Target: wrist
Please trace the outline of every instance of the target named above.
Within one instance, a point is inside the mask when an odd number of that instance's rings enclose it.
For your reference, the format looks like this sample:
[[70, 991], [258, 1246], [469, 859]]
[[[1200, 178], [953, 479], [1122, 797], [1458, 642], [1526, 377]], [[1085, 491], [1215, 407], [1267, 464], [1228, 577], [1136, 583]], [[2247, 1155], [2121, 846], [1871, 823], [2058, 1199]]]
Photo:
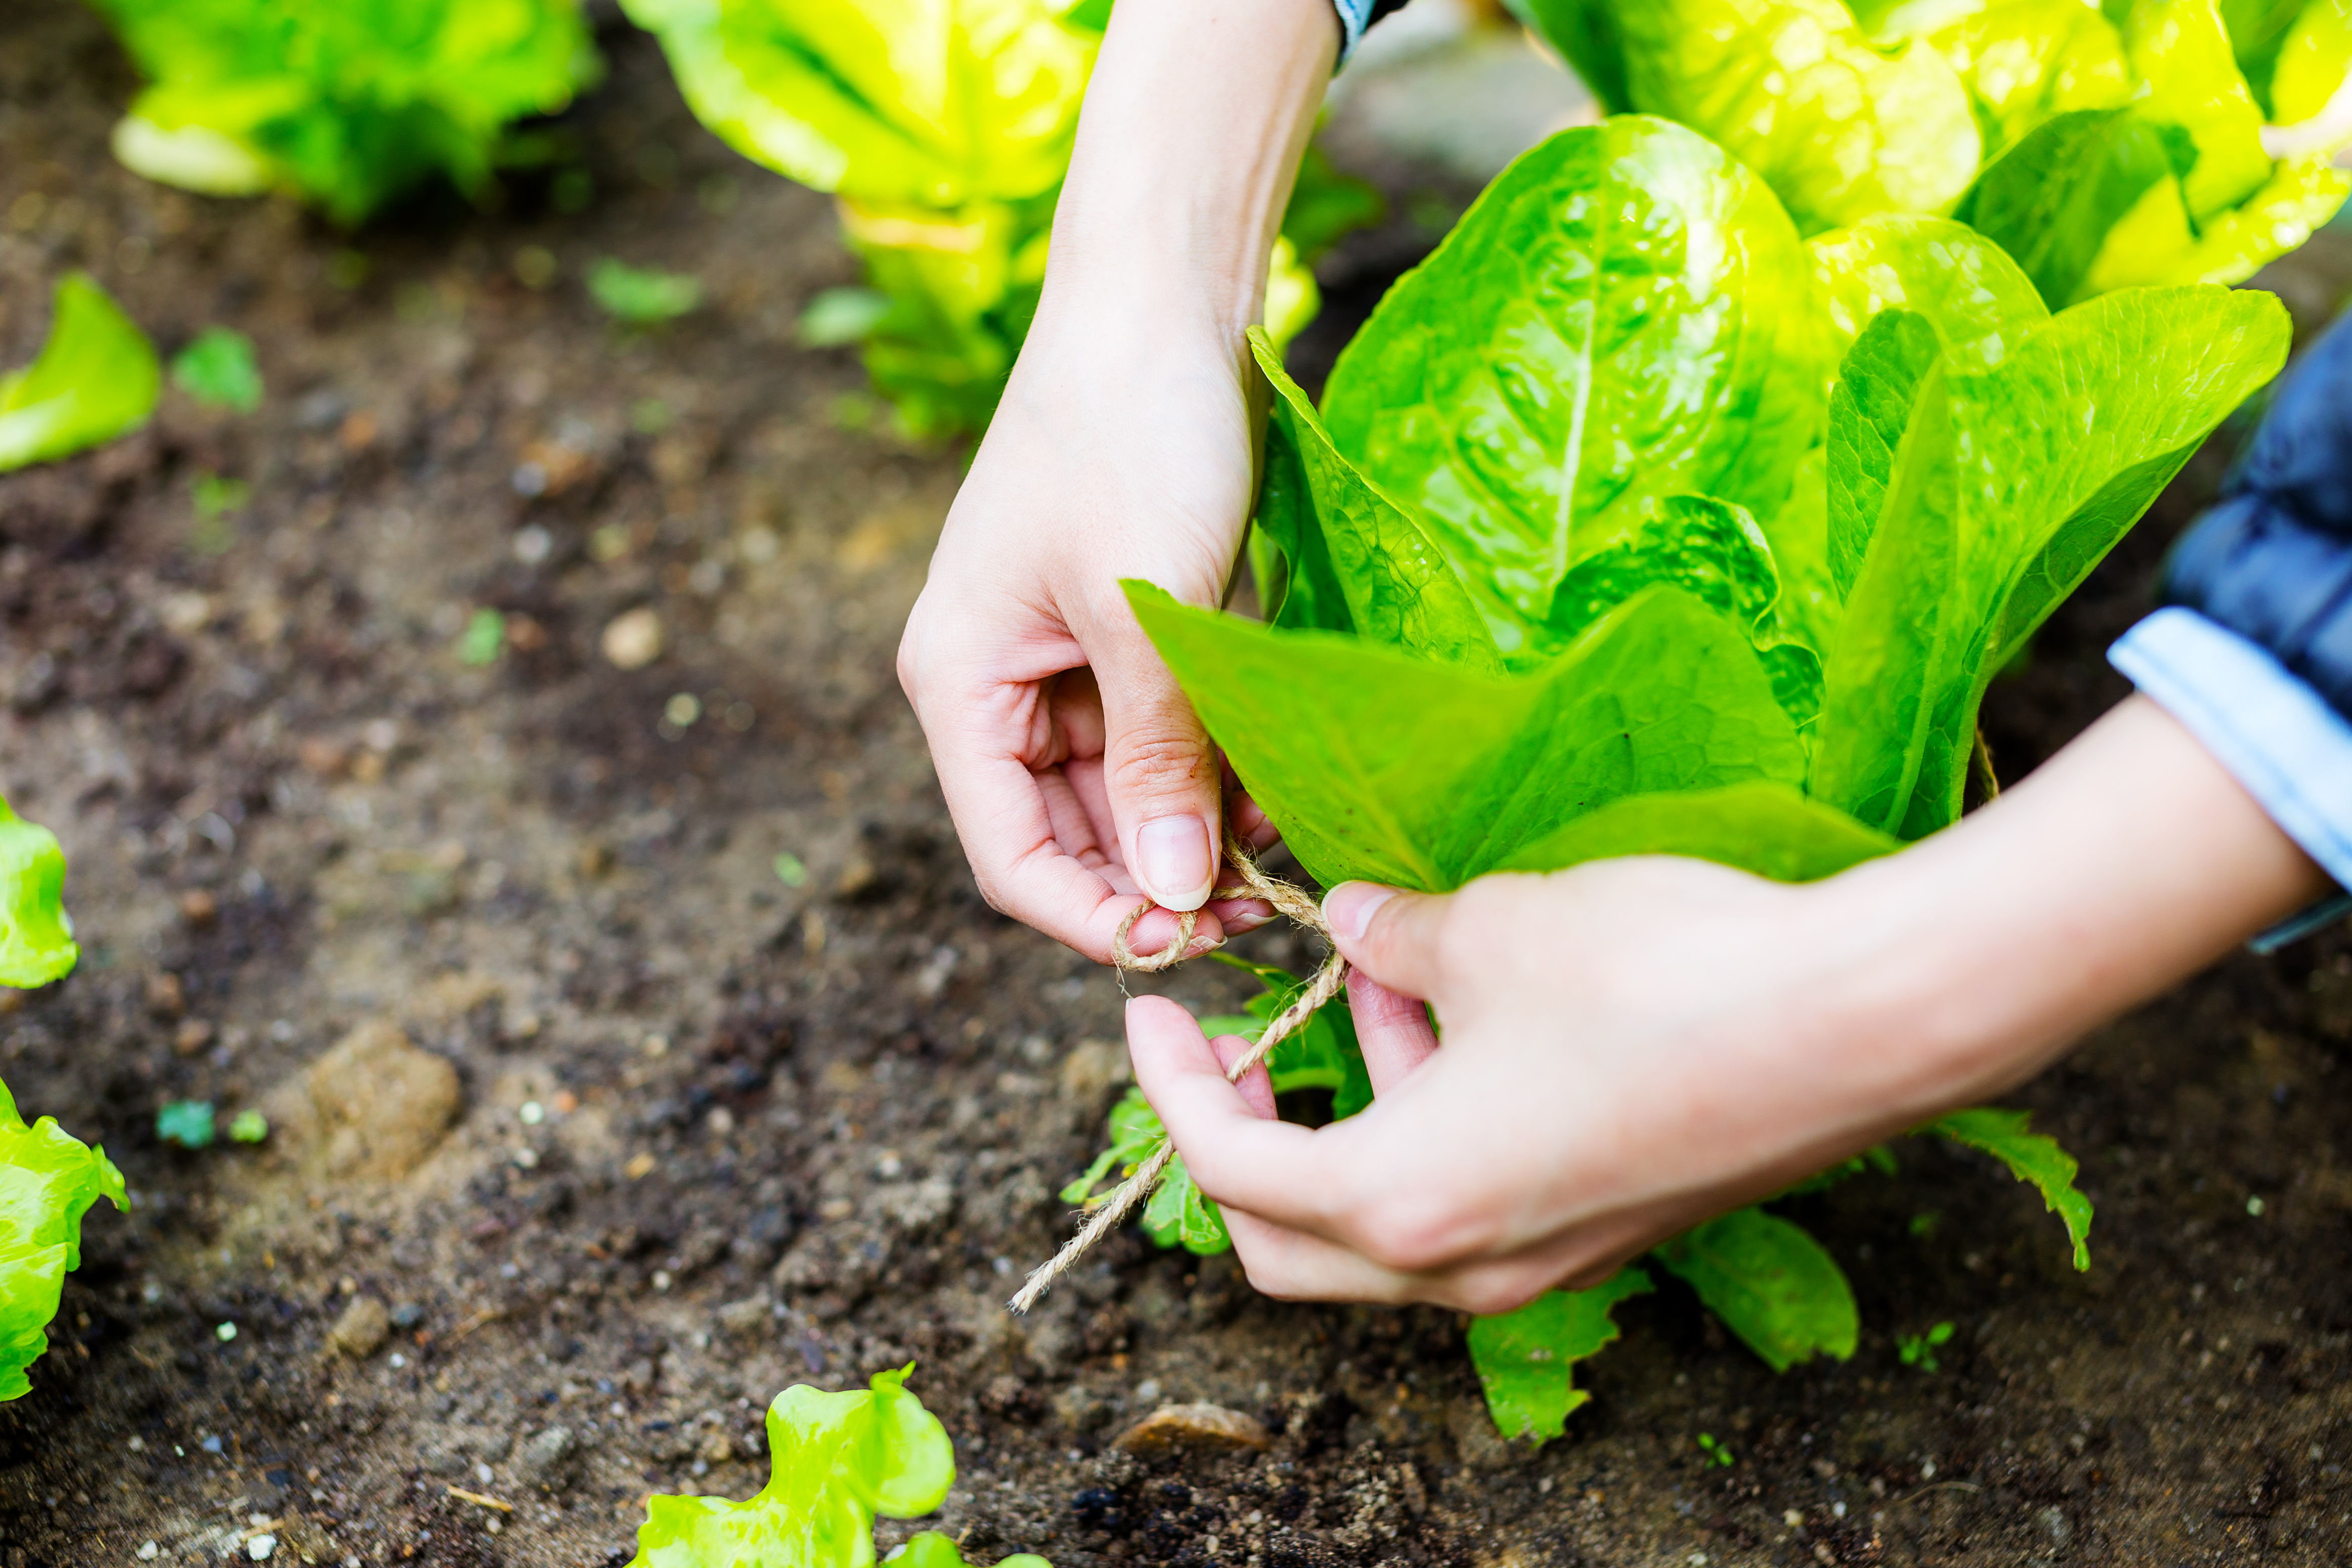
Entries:
[[2326, 890], [2326, 879], [2189, 734], [2147, 700], [2135, 698], [2100, 721], [2042, 770], [1950, 829], [1889, 858], [1866, 865], [1811, 889], [1823, 941], [1842, 950], [1823, 972], [1835, 977], [1824, 1007], [1842, 1076], [1914, 1120], [2006, 1089], [2038, 1071], [2084, 1033], [2155, 996]]
[[1067, 179], [1058, 203], [1041, 315], [1063, 309], [1167, 312], [1235, 343], [1259, 314], [1271, 247], [1336, 56], [1339, 26], [1328, 0], [1126, 0], [1115, 10], [1087, 95]]

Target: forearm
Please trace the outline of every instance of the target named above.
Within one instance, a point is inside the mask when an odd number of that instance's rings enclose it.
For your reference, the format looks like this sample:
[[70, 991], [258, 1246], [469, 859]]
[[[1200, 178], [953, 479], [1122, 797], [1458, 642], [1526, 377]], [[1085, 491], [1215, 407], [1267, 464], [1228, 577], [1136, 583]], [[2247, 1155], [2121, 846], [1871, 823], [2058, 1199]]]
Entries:
[[1057, 210], [1040, 325], [1048, 331], [1097, 301], [1112, 306], [1119, 319], [1206, 332], [1238, 352], [1244, 329], [1258, 319], [1272, 245], [1339, 47], [1339, 29], [1328, 0], [1123, 0], [1116, 8], [1087, 96], [1069, 174]]
[[1860, 868], [1821, 888], [1834, 929], [1857, 949], [1843, 1036], [1856, 1043], [1847, 1079], [1871, 1083], [1894, 1104], [1924, 1110], [1999, 1091], [2030, 1076], [2086, 1031], [2160, 993], [2326, 890], [2328, 879], [2188, 731], [2148, 700], [2134, 697], [1991, 805], [1902, 856]]

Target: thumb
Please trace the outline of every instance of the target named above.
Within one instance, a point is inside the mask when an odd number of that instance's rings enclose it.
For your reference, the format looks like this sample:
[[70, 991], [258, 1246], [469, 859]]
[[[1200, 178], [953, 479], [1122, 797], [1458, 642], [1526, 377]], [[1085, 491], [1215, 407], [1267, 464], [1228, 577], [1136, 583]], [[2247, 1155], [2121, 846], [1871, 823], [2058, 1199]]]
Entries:
[[1350, 964], [1383, 987], [1407, 997], [1436, 1001], [1445, 985], [1439, 937], [1453, 903], [1453, 895], [1423, 895], [1369, 882], [1345, 882], [1328, 890], [1321, 909], [1336, 946]]
[[1210, 900], [1221, 858], [1221, 769], [1210, 739], [1184, 693], [1123, 602], [1099, 646], [1087, 647], [1104, 709], [1104, 782], [1126, 866], [1142, 891], [1166, 909], [1197, 910]]

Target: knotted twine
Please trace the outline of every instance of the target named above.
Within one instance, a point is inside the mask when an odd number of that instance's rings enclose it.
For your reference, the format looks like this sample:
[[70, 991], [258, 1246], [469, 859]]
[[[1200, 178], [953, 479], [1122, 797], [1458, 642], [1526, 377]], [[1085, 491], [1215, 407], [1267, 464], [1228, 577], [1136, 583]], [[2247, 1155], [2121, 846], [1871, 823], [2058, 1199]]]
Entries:
[[[1237, 1082], [1344, 989], [1349, 966], [1337, 949], [1318, 902], [1301, 888], [1265, 874], [1227, 825], [1223, 856], [1241, 885], [1215, 889], [1212, 900], [1256, 898], [1323, 939], [1331, 950], [1308, 984], [1224, 1073], [1229, 1082]], [[1176, 1155], [1172, 1143], [1164, 1135], [1155, 1150], [1119, 1187], [1098, 1204], [1082, 1229], [1050, 1260], [1034, 1270], [1008, 1305], [1016, 1313], [1024, 1313], [1100, 1239], [1117, 1228], [1154, 1190]], [[1129, 942], [1137, 922], [1157, 906], [1148, 901], [1129, 911], [1116, 931], [1113, 946], [1115, 964], [1125, 973], [1153, 973], [1169, 970], [1190, 957], [1199, 917], [1197, 910], [1179, 912], [1176, 937], [1158, 954], [1137, 955]]]

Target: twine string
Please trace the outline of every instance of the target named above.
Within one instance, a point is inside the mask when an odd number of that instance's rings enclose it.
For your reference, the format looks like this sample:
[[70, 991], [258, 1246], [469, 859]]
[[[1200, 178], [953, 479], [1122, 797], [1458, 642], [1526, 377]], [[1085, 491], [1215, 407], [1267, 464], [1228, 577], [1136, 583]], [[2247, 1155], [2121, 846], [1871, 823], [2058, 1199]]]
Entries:
[[[1085, 1225], [1054, 1258], [1033, 1271], [1009, 1304], [1013, 1312], [1025, 1313], [1085, 1253], [1134, 1213], [1160, 1183], [1175, 1156], [1174, 1145], [1163, 1136], [1157, 1147], [1113, 1193], [1095, 1205]], [[1305, 889], [1265, 873], [1227, 826], [1223, 855], [1241, 885], [1214, 890], [1212, 900], [1257, 898], [1330, 944], [1330, 933], [1316, 900]], [[1306, 986], [1224, 1072], [1229, 1082], [1237, 1082], [1344, 989], [1349, 965], [1332, 944], [1327, 957]], [[1176, 937], [1157, 954], [1137, 955], [1129, 942], [1136, 923], [1157, 905], [1146, 901], [1129, 912], [1114, 933], [1114, 962], [1123, 973], [1159, 973], [1191, 957], [1198, 920], [1197, 911], [1180, 912]]]

